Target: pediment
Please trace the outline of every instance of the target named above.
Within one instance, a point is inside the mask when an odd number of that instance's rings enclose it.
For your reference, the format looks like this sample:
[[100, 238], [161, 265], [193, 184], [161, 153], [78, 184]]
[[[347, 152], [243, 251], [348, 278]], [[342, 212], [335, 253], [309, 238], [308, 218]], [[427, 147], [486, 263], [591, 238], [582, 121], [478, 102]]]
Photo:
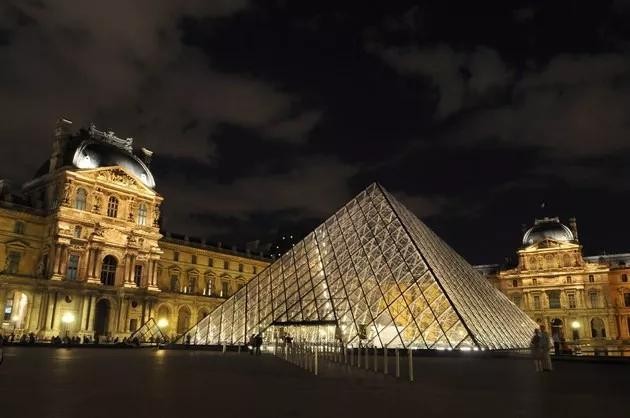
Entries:
[[25, 249], [24, 248], [30, 247], [29, 243], [23, 240], [15, 239], [14, 240], [10, 240], [3, 243], [8, 247]]
[[79, 174], [83, 177], [102, 182], [106, 184], [139, 191], [152, 194], [157, 194], [154, 190], [145, 185], [141, 180], [137, 178], [125, 168], [117, 166], [106, 167], [82, 170]]

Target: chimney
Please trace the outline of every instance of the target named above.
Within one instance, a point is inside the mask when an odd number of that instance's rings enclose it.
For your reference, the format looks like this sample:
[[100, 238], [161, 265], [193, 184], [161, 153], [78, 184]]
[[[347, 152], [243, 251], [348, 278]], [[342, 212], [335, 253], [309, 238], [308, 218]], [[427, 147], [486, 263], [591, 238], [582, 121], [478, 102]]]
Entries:
[[575, 241], [579, 242], [578, 232], [577, 227], [576, 219], [575, 217], [571, 217], [570, 219], [569, 217], [569, 226], [573, 234]]
[[63, 118], [57, 120], [54, 133], [53, 150], [50, 160], [49, 169], [50, 174], [63, 165], [64, 151], [67, 141], [70, 135], [70, 129], [72, 125], [72, 122]]

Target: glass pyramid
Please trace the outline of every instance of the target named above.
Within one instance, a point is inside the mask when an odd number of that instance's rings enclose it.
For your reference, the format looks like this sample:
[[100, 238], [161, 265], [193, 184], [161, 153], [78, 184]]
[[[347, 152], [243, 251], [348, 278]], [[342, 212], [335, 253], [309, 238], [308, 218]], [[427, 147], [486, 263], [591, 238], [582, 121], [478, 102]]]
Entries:
[[536, 324], [477, 272], [469, 264], [381, 186], [373, 183], [281, 257], [274, 262], [183, 336], [191, 334], [192, 344], [243, 344], [249, 340], [249, 335], [276, 329], [275, 338], [289, 331], [311, 341], [329, 338], [334, 338], [354, 347], [360, 343], [380, 347], [434, 349], [510, 349], [527, 347]]

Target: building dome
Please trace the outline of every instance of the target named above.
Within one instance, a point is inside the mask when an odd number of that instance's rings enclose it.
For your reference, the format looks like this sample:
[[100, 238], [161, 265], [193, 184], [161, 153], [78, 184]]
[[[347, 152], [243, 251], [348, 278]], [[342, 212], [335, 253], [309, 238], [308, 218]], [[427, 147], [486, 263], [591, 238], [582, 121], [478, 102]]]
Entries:
[[90, 140], [86, 140], [81, 142], [72, 155], [72, 164], [76, 167], [82, 169], [89, 169], [112, 166], [118, 166], [122, 167], [139, 179], [142, 183], [151, 188], [155, 188], [155, 182], [152, 174], [149, 169], [137, 156], [118, 147], [102, 142]]
[[561, 223], [557, 217], [553, 218], [536, 219], [534, 225], [526, 231], [523, 237], [523, 245], [530, 245], [541, 242], [548, 239], [561, 242], [570, 242], [576, 240], [570, 228]]

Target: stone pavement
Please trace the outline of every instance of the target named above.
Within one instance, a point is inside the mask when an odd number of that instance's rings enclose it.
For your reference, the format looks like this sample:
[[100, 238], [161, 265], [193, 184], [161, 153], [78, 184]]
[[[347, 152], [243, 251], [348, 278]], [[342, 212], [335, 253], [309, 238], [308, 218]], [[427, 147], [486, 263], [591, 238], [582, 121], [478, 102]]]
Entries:
[[188, 416], [211, 417], [385, 417], [406, 416], [429, 417], [554, 417], [629, 417], [627, 401], [630, 394], [630, 365], [574, 362], [557, 362], [553, 373], [535, 374], [530, 360], [503, 358], [446, 358], [422, 357], [414, 359], [415, 383], [404, 380], [324, 362], [319, 377], [276, 357], [205, 351], [181, 351], [146, 349], [105, 349], [9, 347], [5, 349], [5, 361], [0, 367], [0, 412], [3, 417], [179, 417]]

